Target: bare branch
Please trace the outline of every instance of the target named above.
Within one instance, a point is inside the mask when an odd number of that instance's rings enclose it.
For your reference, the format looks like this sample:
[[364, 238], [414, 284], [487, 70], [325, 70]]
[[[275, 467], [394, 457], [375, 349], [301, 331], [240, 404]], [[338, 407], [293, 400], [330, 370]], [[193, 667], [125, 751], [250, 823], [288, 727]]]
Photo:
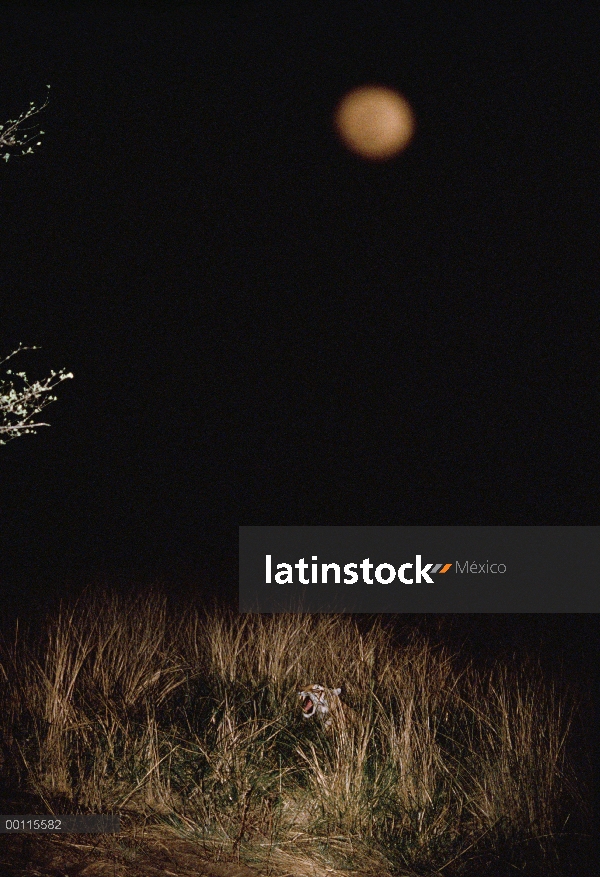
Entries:
[[[0, 125], [0, 147], [11, 147], [9, 148], [21, 147], [29, 143], [32, 139], [45, 133], [42, 129], [36, 134], [28, 138], [19, 136], [26, 130], [31, 130], [33, 128], [21, 129], [26, 120], [37, 114], [47, 106], [50, 97], [47, 97], [45, 102], [41, 107], [37, 108], [33, 102], [30, 102], [30, 107], [15, 120], [11, 119], [4, 125]], [[30, 146], [27, 150], [23, 149], [21, 155], [33, 153], [33, 147]], [[1, 156], [6, 162], [10, 157], [12, 152], [8, 152]], [[40, 140], [34, 145], [38, 146], [42, 144]], [[50, 89], [50, 84], [46, 87]]]

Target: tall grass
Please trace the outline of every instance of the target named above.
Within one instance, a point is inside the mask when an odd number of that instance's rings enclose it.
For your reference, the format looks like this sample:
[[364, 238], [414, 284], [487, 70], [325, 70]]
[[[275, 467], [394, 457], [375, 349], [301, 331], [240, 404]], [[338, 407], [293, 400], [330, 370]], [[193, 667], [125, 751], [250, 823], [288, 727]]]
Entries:
[[[2, 781], [37, 795], [49, 812], [107, 812], [145, 816], [152, 814], [202, 845], [212, 857], [240, 859], [276, 874], [333, 875], [351, 870], [364, 874], [493, 874], [535, 863], [541, 874], [561, 873], [554, 854], [565, 823], [584, 811], [584, 799], [566, 754], [575, 707], [567, 691], [554, 687], [534, 665], [479, 667], [416, 635], [400, 643], [377, 621], [365, 625], [350, 616], [266, 615], [237, 616], [220, 610], [168, 613], [166, 599], [155, 591], [127, 600], [108, 591], [59, 610], [36, 641], [19, 638], [0, 650]], [[327, 736], [318, 723], [302, 719], [297, 689], [316, 682], [344, 688], [342, 697], [358, 712], [359, 722]]]

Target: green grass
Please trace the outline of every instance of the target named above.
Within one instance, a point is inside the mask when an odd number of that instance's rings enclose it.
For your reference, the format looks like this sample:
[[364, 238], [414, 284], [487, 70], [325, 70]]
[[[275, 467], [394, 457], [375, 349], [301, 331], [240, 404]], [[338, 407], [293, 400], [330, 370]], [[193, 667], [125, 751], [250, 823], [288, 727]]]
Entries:
[[[535, 665], [496, 665], [485, 670], [416, 635], [398, 643], [378, 621], [364, 624], [349, 616], [263, 615], [238, 616], [219, 610], [171, 613], [157, 590], [128, 601], [107, 591], [55, 613], [36, 642], [17, 635], [0, 649], [0, 736], [4, 758], [0, 781], [37, 795], [49, 812], [110, 812], [157, 819], [198, 843], [211, 857], [242, 861], [274, 874], [333, 875], [349, 871], [381, 875], [563, 873], [556, 857], [565, 825], [580, 824], [585, 815], [585, 795], [566, 756], [576, 707], [568, 689], [555, 687]], [[298, 688], [314, 682], [343, 688], [343, 697], [359, 714], [358, 727], [338, 730], [331, 737], [299, 714]]]

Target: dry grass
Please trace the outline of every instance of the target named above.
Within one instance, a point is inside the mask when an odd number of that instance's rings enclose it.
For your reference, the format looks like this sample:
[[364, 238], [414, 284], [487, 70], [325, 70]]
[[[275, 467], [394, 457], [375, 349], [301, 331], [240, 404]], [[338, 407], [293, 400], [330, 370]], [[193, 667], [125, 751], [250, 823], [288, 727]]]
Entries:
[[[566, 756], [574, 709], [567, 692], [552, 687], [534, 666], [482, 670], [414, 636], [400, 646], [377, 621], [367, 626], [348, 616], [237, 616], [216, 610], [201, 614], [195, 610], [171, 618], [159, 592], [128, 601], [107, 593], [60, 610], [37, 643], [16, 639], [0, 651], [2, 770], [3, 785], [35, 794], [46, 813], [87, 812], [120, 813], [125, 824], [160, 822], [176, 843], [191, 843], [213, 861], [238, 861], [267, 873], [314, 877], [352, 872], [366, 875], [505, 874], [533, 863], [542, 870], [523, 873], [561, 873], [553, 855], [565, 823], [584, 811], [583, 799]], [[296, 690], [308, 681], [343, 687], [343, 696], [359, 715], [358, 723], [327, 737], [316, 723], [302, 721]]]

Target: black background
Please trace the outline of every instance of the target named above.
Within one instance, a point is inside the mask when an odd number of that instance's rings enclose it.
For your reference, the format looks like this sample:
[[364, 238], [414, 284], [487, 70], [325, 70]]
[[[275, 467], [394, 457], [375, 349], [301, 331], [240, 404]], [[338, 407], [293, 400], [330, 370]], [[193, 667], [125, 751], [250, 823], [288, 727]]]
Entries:
[[[597, 10], [593, 4], [351, 4], [19, 4], [0, 11], [2, 122], [51, 97], [37, 121], [45, 133], [33, 156], [14, 156], [0, 167], [0, 357], [25, 344], [43, 348], [18, 354], [10, 363], [34, 382], [61, 368], [74, 373], [40, 417], [51, 424], [0, 448], [0, 577], [4, 621], [102, 579], [130, 591], [158, 577], [182, 599], [236, 599], [238, 525], [597, 524], [598, 485], [598, 184], [600, 116]], [[399, 89], [414, 107], [417, 134], [405, 154], [385, 164], [371, 165], [346, 152], [331, 128], [333, 109], [346, 90], [369, 81]], [[535, 652], [543, 629], [551, 655], [575, 649], [588, 671], [594, 664], [594, 619], [572, 616], [546, 621], [506, 617], [477, 620], [482, 650], [509, 638]]]

